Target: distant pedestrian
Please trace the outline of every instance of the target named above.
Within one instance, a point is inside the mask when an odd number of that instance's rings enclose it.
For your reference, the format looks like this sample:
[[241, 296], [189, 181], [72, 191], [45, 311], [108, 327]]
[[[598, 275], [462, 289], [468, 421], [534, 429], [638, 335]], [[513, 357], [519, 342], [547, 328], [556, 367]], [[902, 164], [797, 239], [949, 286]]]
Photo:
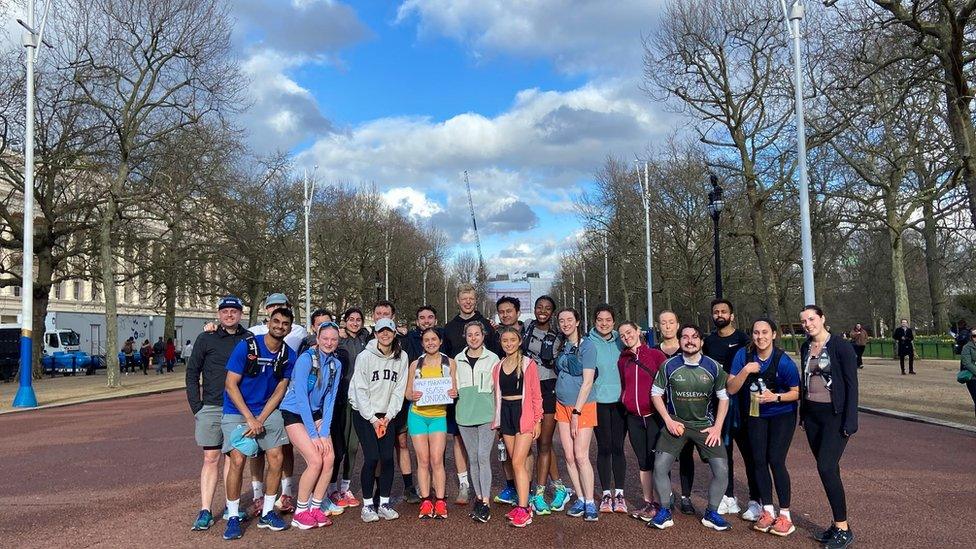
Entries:
[[961, 351], [961, 371], [967, 371], [971, 374], [969, 380], [965, 382], [967, 388], [976, 407], [976, 328], [970, 331], [970, 341], [965, 344]]
[[963, 348], [970, 340], [971, 331], [966, 320], [961, 318], [957, 323], [957, 327], [954, 331], [951, 327], [948, 332], [954, 338], [953, 352], [956, 354], [961, 354]]
[[157, 342], [152, 347], [152, 354], [155, 361], [157, 375], [162, 374], [165, 360], [165, 344], [161, 335]]
[[166, 371], [172, 373], [174, 369], [176, 358], [176, 349], [175, 344], [173, 338], [168, 338], [166, 342], [164, 353], [165, 363], [166, 367]]
[[[145, 339], [140, 350], [143, 374], [148, 375], [148, 370], [153, 364], [153, 348], [148, 339]], [[161, 370], [157, 370], [157, 374], [161, 373]]]
[[193, 345], [192, 340], [187, 340], [187, 341], [181, 352], [181, 360], [186, 364], [189, 360], [192, 355]]
[[123, 346], [122, 351], [124, 358], [124, 362], [122, 365], [122, 370], [127, 373], [131, 372], [135, 372], [134, 345], [134, 339], [130, 336], [125, 342]]
[[861, 324], [857, 323], [851, 331], [850, 336], [857, 358], [857, 368], [863, 368], [863, 357], [866, 347], [868, 338], [868, 334]]
[[905, 376], [905, 359], [908, 358], [909, 366], [909, 374], [915, 375], [914, 366], [915, 353], [914, 342], [915, 334], [914, 329], [910, 327], [908, 319], [901, 319], [901, 325], [892, 334], [897, 346], [897, 354], [900, 364], [901, 374]]

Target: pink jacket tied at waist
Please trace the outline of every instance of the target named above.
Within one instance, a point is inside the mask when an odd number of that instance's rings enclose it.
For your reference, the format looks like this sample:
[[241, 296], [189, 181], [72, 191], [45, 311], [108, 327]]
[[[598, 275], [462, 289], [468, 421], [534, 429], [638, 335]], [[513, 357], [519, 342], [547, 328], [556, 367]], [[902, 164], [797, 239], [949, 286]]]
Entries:
[[[542, 396], [537, 364], [528, 357], [523, 357], [522, 372], [523, 379], [522, 402], [522, 410], [519, 425], [520, 434], [532, 433], [536, 424], [543, 418]], [[496, 429], [500, 427], [501, 393], [499, 387], [499, 378], [503, 361], [499, 361], [494, 367], [492, 373], [494, 382], [495, 404], [495, 413], [491, 429]]]

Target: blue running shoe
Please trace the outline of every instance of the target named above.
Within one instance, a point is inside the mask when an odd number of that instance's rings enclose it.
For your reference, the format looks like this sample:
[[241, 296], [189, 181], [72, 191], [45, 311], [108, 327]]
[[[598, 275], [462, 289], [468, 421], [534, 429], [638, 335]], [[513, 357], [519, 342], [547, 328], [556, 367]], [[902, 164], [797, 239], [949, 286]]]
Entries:
[[[242, 521], [247, 521], [248, 517], [245, 510], [239, 508], [238, 514], [238, 518]], [[229, 519], [229, 514], [227, 509], [225, 508], [222, 515], [222, 519], [226, 521]]]
[[585, 504], [584, 519], [586, 521], [598, 521], [599, 515], [595, 501]]
[[714, 529], [718, 531], [722, 531], [730, 529], [729, 523], [713, 509], [708, 509], [700, 522], [706, 527]]
[[276, 511], [271, 511], [259, 519], [257, 525], [258, 528], [266, 528], [275, 531], [281, 531], [286, 529], [287, 525], [284, 521], [278, 514]]
[[560, 484], [561, 485], [555, 485], [553, 498], [550, 504], [550, 508], [554, 511], [563, 511], [569, 498], [570, 494], [569, 490], [565, 486]]
[[549, 505], [545, 500], [544, 491], [537, 490], [535, 494], [530, 499], [530, 505], [536, 515], [548, 515], [552, 513]]
[[585, 511], [585, 506], [584, 502], [581, 498], [577, 498], [577, 499], [571, 508], [566, 512], [568, 516], [575, 517], [579, 517], [584, 515]]
[[667, 507], [660, 507], [651, 522], [647, 524], [648, 527], [653, 526], [659, 529], [665, 529], [673, 526], [674, 525], [672, 513]]
[[241, 521], [239, 517], [231, 517], [227, 522], [225, 531], [223, 535], [223, 539], [228, 540], [240, 539], [243, 535], [243, 531], [241, 527]]
[[515, 488], [511, 486], [506, 486], [499, 494], [494, 497], [494, 501], [497, 503], [513, 505], [517, 503], [517, 492]]
[[211, 512], [208, 510], [201, 510], [191, 530], [196, 531], [200, 531], [209, 529], [214, 523], [214, 519]]

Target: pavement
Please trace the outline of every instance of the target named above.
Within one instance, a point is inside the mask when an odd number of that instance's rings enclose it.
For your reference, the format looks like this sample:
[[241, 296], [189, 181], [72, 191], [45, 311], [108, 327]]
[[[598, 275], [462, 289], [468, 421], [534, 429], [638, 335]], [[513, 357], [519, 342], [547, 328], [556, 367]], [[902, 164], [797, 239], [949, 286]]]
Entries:
[[[0, 416], [0, 547], [192, 547], [220, 545], [224, 522], [205, 532], [191, 532], [189, 528], [198, 510], [200, 453], [193, 441], [193, 421], [182, 392], [171, 392]], [[537, 517], [532, 526], [519, 530], [507, 526], [501, 515], [508, 510], [496, 505], [490, 524], [472, 523], [461, 506], [450, 505], [450, 517], [442, 522], [416, 520], [416, 505], [398, 504], [402, 517], [393, 523], [362, 524], [355, 508], [338, 517], [333, 527], [304, 531], [293, 529], [277, 534], [248, 524], [243, 540], [225, 546], [270, 547], [352, 546], [357, 547], [437, 547], [463, 545], [477, 547], [625, 547], [641, 545], [712, 547], [815, 547], [809, 535], [829, 524], [830, 514], [805, 437], [798, 430], [788, 457], [793, 489], [793, 513], [798, 531], [785, 540], [752, 531], [747, 523], [735, 518], [731, 532], [708, 531], [691, 517], [677, 514], [675, 527], [664, 531], [649, 529], [629, 517], [603, 515], [596, 524], [560, 515]], [[959, 430], [862, 413], [859, 432], [851, 439], [842, 463], [851, 523], [860, 547], [971, 547], [976, 508], [972, 505], [976, 471], [971, 465], [976, 447], [976, 435]], [[639, 492], [635, 463], [629, 445], [626, 492], [632, 503]], [[707, 468], [699, 464], [694, 500], [699, 509], [703, 508]], [[737, 459], [737, 494], [745, 493], [743, 470]], [[454, 497], [453, 465], [448, 464], [448, 498]], [[399, 474], [393, 494], [401, 493]], [[496, 464], [495, 479], [502, 478]]]

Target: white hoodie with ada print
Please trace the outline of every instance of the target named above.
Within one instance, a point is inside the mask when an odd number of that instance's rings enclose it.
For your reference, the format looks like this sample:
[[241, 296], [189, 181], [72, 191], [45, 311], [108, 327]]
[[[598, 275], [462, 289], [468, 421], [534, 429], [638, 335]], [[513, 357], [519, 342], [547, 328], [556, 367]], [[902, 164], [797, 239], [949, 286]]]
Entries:
[[375, 339], [368, 342], [367, 346], [357, 357], [349, 388], [349, 399], [352, 408], [360, 413], [363, 418], [374, 424], [377, 419], [376, 414], [384, 414], [388, 420], [392, 420], [401, 410], [407, 383], [408, 359], [406, 351], [401, 351], [399, 359], [383, 355], [378, 348], [378, 343]]

